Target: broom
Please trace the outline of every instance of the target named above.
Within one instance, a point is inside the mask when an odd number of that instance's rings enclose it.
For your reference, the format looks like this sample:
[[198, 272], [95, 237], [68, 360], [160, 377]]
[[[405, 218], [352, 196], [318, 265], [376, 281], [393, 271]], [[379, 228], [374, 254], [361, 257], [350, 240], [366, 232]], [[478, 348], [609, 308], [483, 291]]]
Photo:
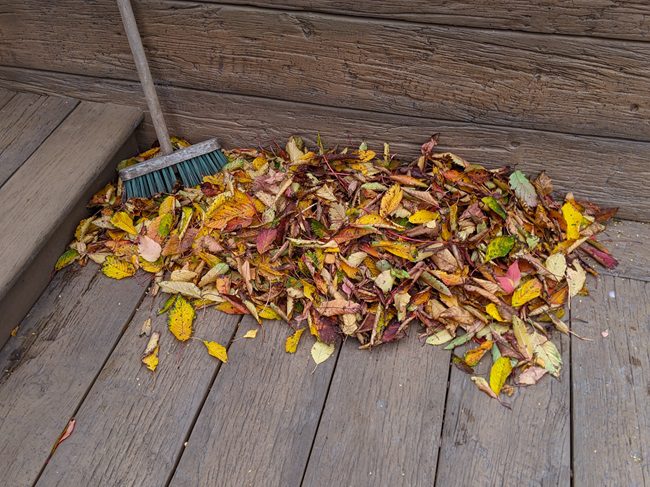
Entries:
[[162, 192], [172, 192], [174, 186], [179, 177], [185, 186], [194, 186], [200, 184], [204, 176], [216, 173], [228, 162], [226, 157], [221, 150], [217, 139], [212, 139], [174, 151], [172, 145], [153, 82], [132, 8], [130, 0], [117, 0], [124, 27], [133, 56], [146, 101], [160, 146], [162, 155], [120, 170], [119, 175], [124, 184], [125, 200], [136, 197], [147, 198]]

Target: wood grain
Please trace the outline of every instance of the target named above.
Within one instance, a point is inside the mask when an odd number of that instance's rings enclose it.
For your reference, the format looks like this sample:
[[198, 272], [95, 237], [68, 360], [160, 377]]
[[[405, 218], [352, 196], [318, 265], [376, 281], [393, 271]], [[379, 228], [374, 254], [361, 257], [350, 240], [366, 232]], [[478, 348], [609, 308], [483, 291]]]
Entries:
[[[650, 404], [648, 400], [650, 359], [648, 336], [650, 332], [650, 283], [634, 280], [603, 276], [596, 285], [590, 285], [590, 296], [577, 298], [572, 304], [571, 320], [573, 329], [579, 334], [595, 338], [592, 342], [572, 341], [573, 368], [573, 469], [575, 486], [612, 485], [638, 486], [646, 485], [650, 479], [649, 459], [650, 455]], [[608, 337], [601, 337], [601, 331], [609, 332]]]
[[[560, 381], [546, 376], [535, 386], [517, 389], [512, 398], [504, 398], [512, 407], [511, 411], [479, 390], [465, 373], [454, 367], [452, 371], [445, 413], [437, 485], [508, 486], [532, 485], [539, 486], [569, 486], [571, 481], [570, 420], [570, 359], [568, 338], [563, 337], [559, 342], [564, 363]], [[489, 377], [489, 366], [486, 362], [477, 371], [479, 376]]]
[[80, 270], [71, 268], [57, 275], [31, 312], [24, 327], [37, 335], [32, 339], [30, 335], [2, 359], [3, 375], [0, 381], [0, 441], [0, 470], [3, 474], [3, 485], [33, 485], [54, 444], [81, 402], [119, 338], [145, 291], [148, 280], [141, 278], [119, 282], [109, 279], [98, 273], [97, 265], [90, 265]]
[[598, 265], [594, 265], [599, 272], [620, 277], [626, 277], [643, 280], [650, 281], [650, 224], [623, 220], [617, 220], [610, 223], [604, 233], [597, 237], [597, 240], [605, 245], [619, 262], [618, 266], [611, 270], [602, 269]]
[[1, 88], [0, 91], [0, 108], [4, 107], [16, 94], [16, 92], [5, 88]]
[[31, 93], [18, 93], [0, 109], [0, 188], [78, 104], [77, 100], [64, 97], [42, 96]]
[[[218, 360], [208, 354], [204, 345], [196, 339], [186, 343], [177, 341], [167, 329], [167, 314], [158, 316], [157, 312], [169, 295], [162, 295], [157, 298], [146, 297], [76, 415], [75, 433], [60, 446], [46, 467], [37, 485], [41, 486], [68, 485], [163, 486], [168, 481], [181, 454], [187, 437], [220, 364]], [[233, 335], [240, 317], [209, 310], [199, 311], [195, 324], [194, 335], [218, 342], [227, 346]], [[161, 333], [159, 358], [160, 362], [155, 372], [148, 371], [139, 360], [149, 338], [139, 336], [142, 325], [147, 318], [152, 318], [153, 330]]]
[[[535, 32], [607, 37], [645, 41], [650, 27], [650, 5], [642, 1], [628, 0], [617, 2], [606, 0], [583, 0], [568, 2], [561, 0], [549, 0], [532, 2], [528, 0], [456, 0], [452, 2], [445, 0], [413, 0], [405, 1], [383, 0], [361, 0], [353, 2], [346, 0], [230, 0], [229, 3], [264, 7], [314, 11], [342, 15], [389, 19], [398, 19], [412, 22], [477, 27]], [[211, 3], [220, 3], [216, 0], [204, 0]]]
[[[312, 144], [319, 132], [327, 145], [340, 144], [356, 147], [363, 139], [380, 152], [384, 141], [389, 142], [393, 151], [407, 159], [418, 156], [421, 144], [436, 132], [442, 132], [440, 150], [451, 150], [473, 162], [486, 164], [492, 167], [509, 164], [533, 174], [546, 169], [560, 192], [573, 191], [577, 196], [608, 206], [620, 206], [620, 217], [650, 221], [650, 187], [644, 182], [650, 180], [650, 144], [612, 139], [571, 135], [392, 115], [295, 103], [169, 87], [159, 87], [159, 93], [171, 132], [190, 138], [194, 142], [217, 136], [225, 147], [267, 145], [273, 142], [284, 143], [290, 135], [299, 134]], [[140, 88], [136, 83], [13, 68], [0, 67], [0, 86], [54, 93], [101, 102], [111, 102], [144, 107]], [[146, 124], [138, 134], [142, 148], [147, 147], [156, 139], [151, 124]]]
[[283, 322], [266, 322], [255, 339], [245, 339], [241, 336], [250, 329], [259, 328], [250, 317], [245, 317], [229, 352], [229, 362], [220, 371], [190, 437], [170, 486], [216, 485], [233, 486], [253, 486], [262, 485], [295, 486], [300, 484], [335, 363], [335, 356], [315, 368], [309, 352], [314, 339], [304, 334], [295, 355], [286, 354], [283, 343], [292, 330]]
[[[170, 85], [389, 113], [550, 130], [570, 133], [650, 140], [650, 67], [650, 43], [439, 26], [379, 20], [371, 22], [358, 18], [199, 3], [180, 3], [170, 0], [145, 0], [134, 5], [154, 77]], [[115, 4], [106, 0], [92, 2], [31, 0], [14, 4], [2, 16], [3, 42], [0, 46], [0, 64], [103, 77], [136, 80], [136, 74]], [[75, 22], [67, 22], [69, 12], [75, 12]], [[25, 32], [38, 32], [39, 36], [25, 36]]]
[[26, 268], [77, 204], [79, 196], [95, 185], [115, 154], [128, 139], [142, 118], [141, 112], [135, 108], [106, 104], [81, 102], [47, 140], [46, 139], [0, 190], [0, 207], [4, 210], [0, 216], [0, 225], [3, 229], [0, 239], [0, 260], [3, 264], [0, 274], [0, 297], [6, 294], [19, 277], [22, 270]]
[[383, 346], [371, 352], [357, 350], [358, 343], [347, 342], [342, 349], [308, 465], [303, 484], [307, 486], [349, 485], [354, 486], [388, 485], [395, 486], [433, 485], [435, 475], [449, 367], [449, 352], [419, 344], [413, 332], [410, 337], [393, 345]]

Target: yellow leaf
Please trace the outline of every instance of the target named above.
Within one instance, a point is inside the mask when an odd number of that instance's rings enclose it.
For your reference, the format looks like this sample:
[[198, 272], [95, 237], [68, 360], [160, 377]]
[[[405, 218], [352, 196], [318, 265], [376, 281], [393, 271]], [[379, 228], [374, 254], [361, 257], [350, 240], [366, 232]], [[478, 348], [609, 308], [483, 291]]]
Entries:
[[541, 295], [542, 286], [541, 282], [534, 278], [527, 281], [518, 287], [514, 292], [512, 298], [512, 307], [519, 307], [537, 297]]
[[580, 234], [580, 226], [582, 222], [583, 218], [582, 214], [578, 211], [575, 208], [570, 202], [566, 202], [562, 207], [562, 214], [567, 226], [566, 235], [567, 240], [575, 240], [579, 238]]
[[373, 213], [364, 215], [357, 219], [354, 223], [356, 225], [368, 225], [381, 227], [394, 228], [397, 226], [376, 213]]
[[358, 152], [359, 158], [362, 162], [368, 162], [375, 158], [376, 157], [376, 153], [374, 151], [370, 150], [361, 150]]
[[272, 308], [266, 306], [261, 308], [258, 312], [258, 316], [261, 318], [271, 320], [277, 320], [281, 318]]
[[75, 261], [79, 256], [79, 252], [75, 249], [68, 249], [59, 257], [55, 264], [55, 270], [58, 271], [69, 265]]
[[200, 289], [194, 284], [190, 282], [176, 281], [162, 281], [158, 283], [162, 291], [169, 294], [181, 294], [193, 298], [199, 299], [202, 297]]
[[490, 387], [495, 394], [499, 395], [504, 385], [512, 370], [510, 359], [507, 357], [502, 356], [495, 361], [491, 369], [490, 374], [489, 383]]
[[168, 319], [169, 328], [173, 335], [180, 341], [186, 341], [192, 336], [192, 331], [193, 321], [195, 317], [195, 312], [192, 306], [182, 295], [179, 294], [173, 306], [169, 312], [169, 321]]
[[498, 309], [494, 303], [489, 303], [485, 308], [485, 309], [489, 316], [490, 316], [494, 319], [499, 322], [503, 322], [507, 321], [503, 318], [501, 316]]
[[226, 348], [220, 344], [216, 342], [203, 340], [203, 342], [207, 348], [210, 355], [218, 359], [224, 363], [227, 363], [228, 359], [227, 352]]
[[80, 241], [84, 238], [94, 219], [94, 217], [90, 217], [80, 221], [75, 231], [75, 239]]
[[426, 210], [419, 210], [412, 214], [409, 218], [409, 222], [413, 224], [424, 224], [434, 220], [439, 217], [439, 213]]
[[108, 255], [105, 260], [102, 266], [102, 271], [107, 277], [119, 280], [128, 277], [135, 275], [136, 270], [135, 266], [128, 262], [119, 259], [112, 255]]
[[325, 361], [334, 353], [335, 347], [333, 344], [326, 344], [317, 340], [312, 347], [311, 352], [312, 357], [314, 361], [317, 365]]
[[181, 239], [184, 235], [191, 221], [193, 214], [193, 209], [190, 207], [183, 207], [180, 221], [178, 225], [178, 234]]
[[243, 338], [247, 338], [251, 339], [255, 338], [258, 332], [258, 329], [252, 329], [248, 331], [243, 335]]
[[387, 216], [397, 209], [401, 202], [403, 196], [403, 192], [399, 184], [395, 184], [387, 190], [382, 199], [380, 205], [380, 215], [383, 217]]
[[478, 347], [470, 350], [466, 352], [464, 358], [465, 362], [468, 366], [473, 367], [477, 365], [488, 350], [490, 350], [493, 344], [492, 340], [487, 340]]
[[303, 292], [306, 297], [310, 300], [313, 301], [313, 295], [316, 290], [315, 286], [314, 286], [306, 281], [302, 280], [301, 281], [301, 282], [303, 286]]
[[410, 244], [402, 242], [397, 242], [385, 240], [373, 242], [373, 247], [379, 247], [386, 250], [392, 254], [407, 260], [414, 261], [417, 253], [417, 249]]
[[302, 328], [297, 330], [290, 336], [286, 338], [285, 345], [285, 351], [288, 353], [295, 353], [297, 349], [298, 344], [301, 337], [306, 328]]
[[513, 316], [513, 330], [520, 352], [524, 355], [526, 359], [532, 358], [533, 347], [531, 335], [528, 332], [526, 326], [522, 320], [517, 316]]
[[136, 235], [137, 232], [133, 224], [133, 220], [125, 211], [115, 213], [111, 219], [111, 224], [117, 228], [126, 232], [132, 235]]
[[157, 366], [159, 362], [158, 355], [159, 350], [159, 346], [156, 346], [153, 351], [142, 359], [142, 363], [146, 365], [147, 368], [151, 371], [155, 371]]
[[257, 171], [261, 169], [267, 162], [266, 158], [263, 156], [258, 156], [252, 161], [252, 165], [255, 170]]
[[151, 273], [156, 273], [162, 270], [163, 264], [163, 259], [161, 258], [154, 262], [150, 262], [141, 257], [140, 257], [138, 261], [139, 263], [139, 267], [145, 271]]
[[158, 211], [159, 216], [167, 214], [173, 214], [174, 212], [176, 200], [174, 196], [168, 196], [163, 199], [160, 205]]
[[440, 345], [445, 343], [453, 339], [453, 337], [447, 329], [443, 329], [430, 336], [426, 339], [426, 343], [432, 345]]

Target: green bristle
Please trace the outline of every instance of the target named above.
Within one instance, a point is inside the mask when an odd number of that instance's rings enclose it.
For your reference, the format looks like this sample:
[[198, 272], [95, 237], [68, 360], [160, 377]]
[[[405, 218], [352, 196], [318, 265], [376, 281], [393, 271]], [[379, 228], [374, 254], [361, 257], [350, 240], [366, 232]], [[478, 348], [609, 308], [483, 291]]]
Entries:
[[182, 162], [174, 166], [164, 168], [160, 170], [131, 179], [124, 182], [124, 191], [125, 199], [136, 198], [150, 198], [156, 194], [165, 192], [171, 193], [178, 178], [176, 172], [185, 186], [190, 187], [201, 184], [203, 177], [218, 173], [229, 161], [220, 149]]

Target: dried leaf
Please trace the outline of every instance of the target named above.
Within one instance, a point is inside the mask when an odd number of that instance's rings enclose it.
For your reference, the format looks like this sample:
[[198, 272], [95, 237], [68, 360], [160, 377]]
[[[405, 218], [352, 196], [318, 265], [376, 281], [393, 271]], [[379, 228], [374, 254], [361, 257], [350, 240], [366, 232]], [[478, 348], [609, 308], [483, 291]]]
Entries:
[[110, 255], [106, 257], [106, 258], [102, 267], [102, 271], [107, 277], [118, 280], [129, 277], [134, 275], [136, 271], [135, 267], [130, 263], [122, 260], [114, 256]]
[[79, 252], [75, 249], [68, 249], [59, 257], [55, 264], [55, 270], [58, 271], [66, 267], [71, 264], [79, 258]]
[[311, 354], [314, 361], [317, 365], [327, 360], [333, 353], [336, 347], [332, 344], [328, 344], [318, 341], [316, 341], [311, 349]]
[[493, 392], [498, 396], [500, 393], [507, 379], [510, 375], [512, 371], [512, 366], [509, 358], [502, 356], [495, 361], [491, 368], [489, 381], [489, 385]]
[[385, 217], [389, 215], [398, 208], [402, 200], [403, 196], [403, 192], [401, 187], [399, 184], [395, 184], [389, 188], [381, 199], [380, 210], [379, 212], [380, 216]]
[[512, 173], [509, 178], [510, 186], [514, 191], [517, 197], [528, 205], [529, 207], [533, 208], [537, 206], [538, 201], [536, 192], [534, 186], [530, 183], [528, 179], [521, 171], [517, 170]]
[[224, 346], [214, 341], [210, 341], [202, 340], [207, 349], [209, 354], [224, 363], [228, 362], [227, 350]]
[[559, 281], [564, 277], [566, 270], [567, 265], [566, 260], [564, 255], [560, 253], [556, 253], [551, 255], [546, 259], [545, 266], [549, 271]]
[[258, 332], [258, 329], [250, 329], [252, 330], [248, 330], [243, 336], [243, 338], [245, 338], [252, 339], [256, 337]]
[[285, 345], [285, 351], [288, 353], [295, 353], [299, 342], [301, 337], [305, 330], [305, 327], [297, 330], [290, 336], [286, 338]]
[[179, 295], [175, 301], [173, 306], [169, 312], [169, 318], [168, 322], [169, 328], [173, 335], [180, 341], [186, 341], [191, 337], [193, 328], [193, 323], [195, 316], [195, 312], [192, 306], [183, 296]]
[[514, 245], [516, 240], [514, 236], [502, 236], [494, 238], [489, 244], [485, 256], [485, 261], [486, 263], [496, 258], [502, 257], [506, 256], [510, 252]]
[[577, 260], [573, 262], [573, 267], [567, 267], [566, 272], [567, 280], [568, 284], [569, 294], [572, 297], [576, 295], [581, 291], [585, 284], [586, 280], [586, 273], [578, 261]]
[[517, 307], [521, 306], [526, 303], [539, 296], [540, 296], [542, 290], [542, 286], [541, 282], [534, 278], [529, 280], [524, 283], [518, 288], [514, 291], [512, 298], [512, 306]]
[[115, 227], [128, 233], [132, 235], [136, 235], [137, 231], [134, 226], [133, 221], [130, 215], [123, 211], [121, 211], [114, 214], [111, 219], [111, 224]]
[[200, 289], [194, 284], [190, 282], [176, 281], [162, 281], [158, 283], [162, 291], [171, 294], [181, 294], [190, 297], [199, 299], [202, 297]]

